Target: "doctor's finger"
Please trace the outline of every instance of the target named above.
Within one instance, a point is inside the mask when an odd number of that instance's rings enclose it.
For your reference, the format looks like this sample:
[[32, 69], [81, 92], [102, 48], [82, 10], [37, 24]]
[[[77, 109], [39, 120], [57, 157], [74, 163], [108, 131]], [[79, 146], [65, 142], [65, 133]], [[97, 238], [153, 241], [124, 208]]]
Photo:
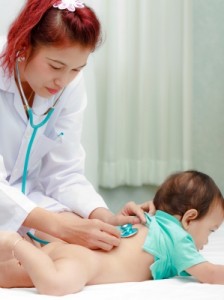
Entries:
[[[91, 227], [89, 233], [93, 236], [97, 236], [95, 235], [100, 233], [98, 232], [104, 232], [108, 234], [117, 238], [121, 237], [119, 231], [114, 225], [112, 221], [113, 226], [109, 223], [107, 223], [98, 219], [92, 219], [87, 221], [91, 222]], [[113, 217], [114, 219], [114, 216]]]
[[95, 241], [92, 243], [92, 247], [89, 247], [90, 249], [95, 250], [102, 250], [108, 252], [112, 250], [115, 246], [104, 242], [105, 241]]
[[113, 248], [119, 246], [120, 242], [120, 232], [119, 234], [119, 238], [105, 232], [100, 231], [97, 235], [97, 239], [93, 239], [90, 241], [89, 241], [92, 245], [91, 249], [101, 249], [105, 251], [109, 251]]
[[150, 215], [154, 215], [156, 211], [156, 209], [152, 200], [148, 201], [144, 203], [143, 203], [139, 206], [146, 212], [152, 214]]
[[134, 225], [134, 224], [145, 223], [146, 221], [144, 216], [144, 212], [141, 214], [143, 214], [141, 220], [139, 216], [131, 216], [117, 215], [115, 221], [114, 220], [115, 225], [124, 225], [130, 223]]
[[[120, 215], [125, 216], [134, 216], [136, 217], [128, 218], [131, 220], [127, 222], [134, 224], [139, 223], [145, 223], [146, 221], [144, 214], [144, 210], [142, 209], [141, 205], [137, 204], [133, 201], [131, 201], [127, 203], [122, 210], [121, 209]], [[124, 225], [123, 221], [122, 222]]]
[[[105, 239], [107, 236], [109, 240], [110, 238], [110, 240], [115, 242], [116, 240], [120, 238], [120, 231], [114, 226], [110, 224], [104, 223], [102, 222], [103, 224], [100, 229], [100, 230], [102, 233]], [[100, 239], [102, 240], [102, 236]]]

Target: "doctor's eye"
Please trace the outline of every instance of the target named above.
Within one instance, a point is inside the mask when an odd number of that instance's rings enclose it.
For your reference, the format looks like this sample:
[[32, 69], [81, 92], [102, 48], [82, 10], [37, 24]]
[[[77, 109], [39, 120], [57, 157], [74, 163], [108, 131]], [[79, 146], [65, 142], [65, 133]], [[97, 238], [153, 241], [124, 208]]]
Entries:
[[60, 70], [61, 68], [61, 67], [50, 65], [51, 68], [55, 70]]
[[81, 69], [72, 69], [72, 72], [76, 72], [76, 73], [81, 71]]

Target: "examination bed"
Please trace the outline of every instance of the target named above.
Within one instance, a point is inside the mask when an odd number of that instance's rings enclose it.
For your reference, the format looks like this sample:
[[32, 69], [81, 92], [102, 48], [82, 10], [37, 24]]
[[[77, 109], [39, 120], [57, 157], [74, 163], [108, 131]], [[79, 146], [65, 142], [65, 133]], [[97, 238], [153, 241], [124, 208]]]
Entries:
[[[21, 289], [0, 289], [0, 299], [15, 300], [28, 300], [32, 299], [43, 300], [52, 300], [56, 299], [69, 300], [90, 300], [94, 299], [101, 300], [135, 300], [139, 299], [160, 300], [165, 300], [169, 299], [176, 300], [224, 300], [224, 285], [212, 285], [199, 283], [191, 277], [187, 278], [181, 278], [180, 277], [171, 279], [152, 281], [112, 284], [107, 284], [85, 287], [80, 293], [59, 297], [39, 295], [34, 288], [30, 289], [25, 288]], [[210, 236], [209, 243], [202, 252], [207, 259], [215, 263], [224, 264], [224, 225], [222, 225], [219, 230], [218, 230]]]

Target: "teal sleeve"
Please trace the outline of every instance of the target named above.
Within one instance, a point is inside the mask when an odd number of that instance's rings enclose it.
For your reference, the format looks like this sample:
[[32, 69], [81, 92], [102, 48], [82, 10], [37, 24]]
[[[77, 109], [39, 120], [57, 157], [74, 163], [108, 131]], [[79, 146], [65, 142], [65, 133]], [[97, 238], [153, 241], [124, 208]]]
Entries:
[[205, 262], [204, 257], [199, 253], [191, 236], [182, 227], [181, 223], [174, 217], [166, 213], [161, 211], [157, 211], [155, 217], [147, 216], [147, 226], [149, 227], [149, 231], [144, 244], [143, 249], [147, 252], [153, 255], [154, 259], [154, 263], [150, 267], [151, 272], [154, 279], [170, 278], [177, 275], [182, 276], [189, 276], [189, 274], [185, 271], [189, 268], [200, 263]]
[[186, 235], [183, 239], [183, 240], [176, 243], [174, 248], [172, 261], [177, 271], [177, 275], [184, 276], [188, 276], [189, 274], [185, 271], [189, 268], [193, 266], [206, 261], [205, 259], [196, 248], [196, 247], [192, 238], [190, 235]]

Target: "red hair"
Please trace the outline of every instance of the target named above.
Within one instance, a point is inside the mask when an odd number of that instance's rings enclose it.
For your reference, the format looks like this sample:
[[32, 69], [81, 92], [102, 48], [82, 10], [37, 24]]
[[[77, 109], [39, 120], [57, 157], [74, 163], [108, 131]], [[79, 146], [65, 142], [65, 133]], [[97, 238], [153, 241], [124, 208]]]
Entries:
[[101, 30], [99, 21], [92, 9], [86, 6], [83, 8], [76, 8], [75, 12], [71, 12], [67, 9], [61, 10], [52, 6], [57, 0], [27, 0], [26, 4], [10, 27], [7, 39], [7, 44], [1, 56], [2, 60], [1, 63], [7, 70], [10, 76], [12, 74], [15, 66], [15, 62], [18, 55], [22, 57], [30, 45], [33, 48], [40, 45], [48, 46], [63, 46], [76, 43], [84, 47], [94, 50], [100, 41], [100, 36]]

